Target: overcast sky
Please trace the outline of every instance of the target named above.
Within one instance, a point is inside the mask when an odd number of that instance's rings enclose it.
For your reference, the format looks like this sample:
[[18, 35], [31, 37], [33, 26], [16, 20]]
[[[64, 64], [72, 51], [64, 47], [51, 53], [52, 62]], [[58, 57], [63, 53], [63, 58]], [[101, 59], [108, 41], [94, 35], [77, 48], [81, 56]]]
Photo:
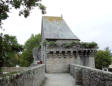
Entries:
[[[79, 37], [81, 41], [90, 42], [94, 41], [97, 42], [101, 50], [108, 46], [109, 47], [112, 49], [112, 0], [43, 0], [42, 2], [47, 8], [47, 12], [46, 16], [59, 16], [63, 15], [63, 18], [66, 22], [73, 32], [73, 33]], [[41, 20], [42, 16], [41, 12], [37, 7], [36, 9], [32, 11], [31, 15], [26, 19], [23, 17], [19, 17], [18, 15], [18, 11], [14, 10], [10, 13], [10, 17], [6, 20], [5, 19], [3, 27], [5, 28], [5, 29], [4, 33], [8, 33], [8, 34], [17, 36], [18, 42], [22, 44], [24, 44], [27, 39], [32, 35], [30, 34], [37, 34], [41, 32]]]

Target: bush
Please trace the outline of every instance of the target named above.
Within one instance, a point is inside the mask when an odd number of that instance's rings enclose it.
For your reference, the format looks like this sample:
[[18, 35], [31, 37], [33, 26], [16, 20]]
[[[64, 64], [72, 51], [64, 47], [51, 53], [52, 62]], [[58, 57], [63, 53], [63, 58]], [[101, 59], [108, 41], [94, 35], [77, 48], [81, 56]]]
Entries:
[[65, 43], [64, 42], [63, 47], [68, 48], [72, 47], [72, 44], [70, 43]]
[[78, 41], [73, 41], [70, 43], [63, 43], [63, 45], [62, 46], [66, 48], [69, 48], [76, 45], [80, 44], [80, 42]]
[[54, 41], [49, 41], [48, 43], [49, 47], [55, 47], [56, 46], [56, 42]]
[[97, 52], [95, 58], [95, 67], [99, 69], [101, 69], [105, 67], [108, 67], [111, 63], [111, 58], [112, 58], [109, 52], [108, 51], [100, 50], [98, 51]]
[[89, 43], [89, 48], [97, 48], [97, 43], [93, 42]]
[[89, 48], [89, 43], [85, 42], [82, 42], [80, 43], [81, 47], [85, 48]]
[[73, 45], [77, 45], [81, 43], [78, 41], [72, 41], [71, 43], [72, 47]]
[[97, 48], [97, 43], [93, 42], [89, 43], [90, 42], [83, 42], [79, 44], [82, 46], [80, 47], [87, 48]]

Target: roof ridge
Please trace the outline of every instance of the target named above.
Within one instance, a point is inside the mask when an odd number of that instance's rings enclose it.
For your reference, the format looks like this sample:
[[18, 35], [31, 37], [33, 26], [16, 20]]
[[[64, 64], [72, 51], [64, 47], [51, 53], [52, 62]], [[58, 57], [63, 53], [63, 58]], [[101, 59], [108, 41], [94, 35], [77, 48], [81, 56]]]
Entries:
[[62, 16], [41, 16], [44, 17], [61, 17], [62, 19]]
[[54, 21], [62, 21], [64, 19], [62, 17], [50, 16], [45, 16], [42, 18], [51, 22]]

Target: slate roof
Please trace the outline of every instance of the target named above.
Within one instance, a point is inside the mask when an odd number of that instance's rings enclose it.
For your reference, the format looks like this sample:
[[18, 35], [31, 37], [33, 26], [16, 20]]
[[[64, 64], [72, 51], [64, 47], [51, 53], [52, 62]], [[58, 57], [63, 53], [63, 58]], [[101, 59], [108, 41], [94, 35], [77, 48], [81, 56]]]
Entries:
[[47, 16], [43, 16], [42, 21], [42, 28], [43, 34], [45, 39], [72, 39], [79, 40], [77, 36], [76, 37], [65, 22], [63, 18], [61, 17], [57, 17]]

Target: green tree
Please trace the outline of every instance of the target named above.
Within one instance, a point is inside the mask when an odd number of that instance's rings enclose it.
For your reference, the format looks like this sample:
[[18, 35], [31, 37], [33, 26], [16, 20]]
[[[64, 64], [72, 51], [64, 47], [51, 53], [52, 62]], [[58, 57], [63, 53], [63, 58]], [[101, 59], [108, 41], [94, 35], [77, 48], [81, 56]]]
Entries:
[[32, 53], [33, 48], [41, 46], [40, 45], [40, 41], [41, 35], [39, 34], [35, 35], [32, 35], [26, 42], [24, 46], [24, 50], [21, 56], [20, 62], [20, 66], [31, 66], [29, 65], [33, 62], [33, 58]]
[[1, 48], [1, 52], [0, 53], [1, 53], [1, 57], [0, 57], [2, 60], [2, 64], [1, 62], [2, 66], [8, 66], [6, 67], [15, 66], [17, 63], [16, 58], [16, 54], [20, 52], [21, 50], [22, 52], [23, 47], [22, 49], [22, 45], [20, 45], [17, 41], [16, 37], [14, 36], [10, 36], [6, 34], [4, 36], [3, 34], [1, 45], [0, 43]]
[[2, 34], [0, 34], [0, 67], [4, 66], [3, 65], [3, 61], [2, 52]]
[[35, 47], [41, 46], [40, 45], [40, 41], [41, 35], [40, 34], [34, 35], [32, 34], [31, 36], [26, 42], [24, 46], [24, 49], [29, 50], [30, 49], [31, 50]]
[[16, 54], [17, 55], [21, 50], [22, 52], [23, 47], [22, 49], [22, 45], [20, 45], [17, 41], [16, 37], [14, 36], [10, 36], [6, 34], [4, 34], [6, 35], [0, 34], [0, 70], [1, 68], [1, 67], [5, 66], [9, 67], [14, 66], [16, 66], [17, 62], [18, 62]]
[[31, 10], [35, 8], [33, 7], [39, 7], [43, 14], [45, 13], [46, 7], [43, 5], [42, 5], [40, 1], [42, 0], [0, 0], [0, 27], [2, 25], [2, 21], [8, 18], [9, 17], [8, 13], [12, 10], [11, 9], [15, 8], [13, 9], [18, 9], [19, 11], [19, 15], [24, 15], [24, 17], [28, 17], [30, 13]]
[[107, 50], [100, 50], [98, 51], [97, 52], [95, 58], [95, 67], [99, 69], [101, 69], [105, 67], [108, 67], [111, 63], [111, 58], [112, 58], [110, 54]]
[[110, 53], [111, 56], [111, 51], [109, 47], [106, 47], [105, 50], [106, 51]]

